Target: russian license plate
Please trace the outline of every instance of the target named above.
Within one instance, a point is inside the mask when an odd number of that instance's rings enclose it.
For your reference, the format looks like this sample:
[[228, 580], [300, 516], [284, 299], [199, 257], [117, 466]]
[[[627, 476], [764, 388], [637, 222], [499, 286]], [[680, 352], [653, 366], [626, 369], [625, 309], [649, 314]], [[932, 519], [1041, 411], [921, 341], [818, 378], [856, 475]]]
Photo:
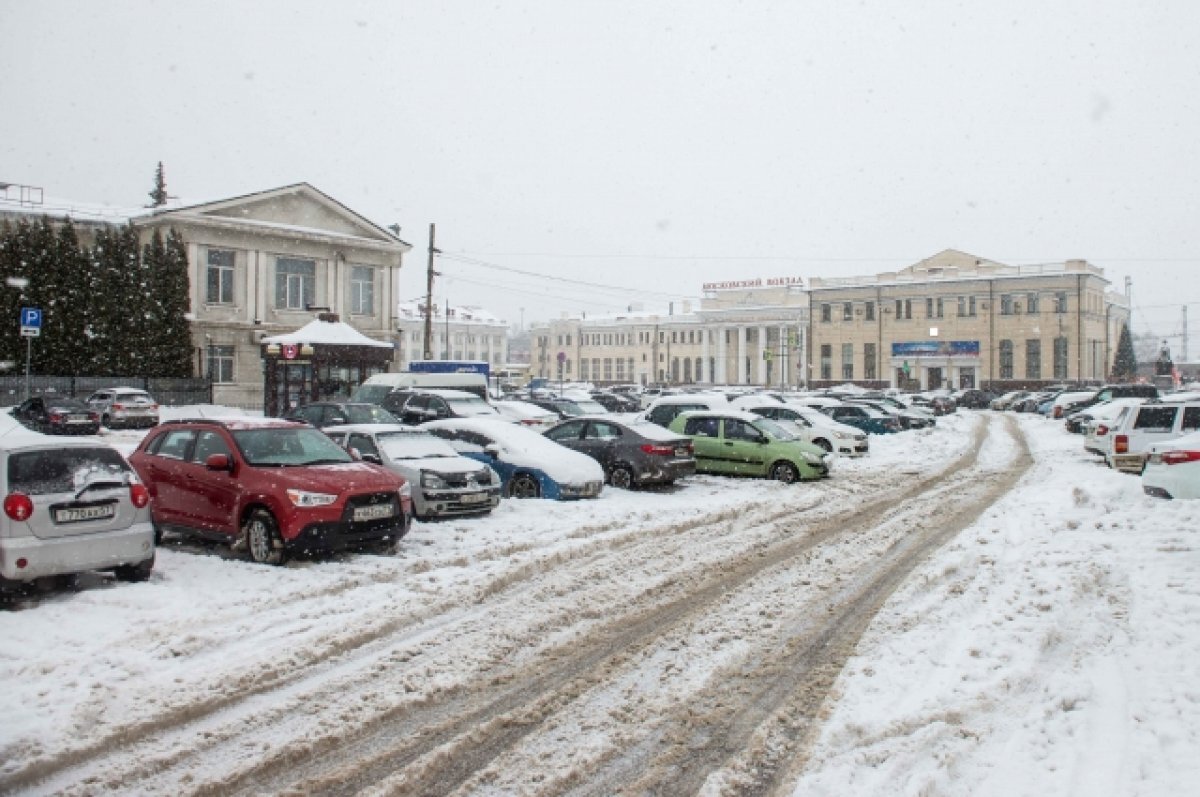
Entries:
[[391, 517], [395, 514], [393, 505], [389, 503], [371, 505], [356, 507], [353, 513], [353, 520], [358, 522], [374, 520]]
[[683, 447], [675, 448], [675, 456], [683, 458], [688, 456], [688, 452], [687, 448]]
[[54, 510], [54, 518], [56, 523], [69, 523], [100, 519], [106, 519], [115, 517], [116, 504], [108, 504], [88, 507], [62, 508]]
[[460, 497], [460, 502], [466, 504], [473, 504], [486, 502], [488, 498], [487, 493], [479, 492], [481, 493], [473, 493], [465, 494]]
[[90, 418], [86, 415], [71, 415], [67, 418], [69, 423], [86, 423], [90, 421]]

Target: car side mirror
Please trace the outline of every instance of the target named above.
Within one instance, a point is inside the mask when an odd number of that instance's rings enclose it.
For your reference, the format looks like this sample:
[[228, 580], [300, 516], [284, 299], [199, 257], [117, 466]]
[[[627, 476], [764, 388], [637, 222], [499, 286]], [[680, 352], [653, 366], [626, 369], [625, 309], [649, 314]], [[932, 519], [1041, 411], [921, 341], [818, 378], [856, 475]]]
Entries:
[[230, 457], [226, 454], [218, 454], [209, 455], [204, 462], [207, 469], [217, 471], [232, 471], [232, 463]]
[[380, 456], [372, 453], [361, 453], [361, 460], [373, 464], [382, 465], [382, 460]]

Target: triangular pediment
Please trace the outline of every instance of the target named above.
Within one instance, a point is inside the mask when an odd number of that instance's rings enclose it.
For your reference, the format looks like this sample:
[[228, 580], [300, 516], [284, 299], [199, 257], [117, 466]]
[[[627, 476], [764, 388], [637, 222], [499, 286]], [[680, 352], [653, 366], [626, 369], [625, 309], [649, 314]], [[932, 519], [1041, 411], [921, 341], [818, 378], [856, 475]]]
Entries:
[[182, 216], [194, 221], [212, 220], [239, 222], [262, 227], [275, 226], [282, 230], [302, 230], [314, 233], [345, 237], [353, 237], [394, 244], [400, 241], [397, 237], [305, 182], [262, 192], [159, 212], [156, 217]]
[[991, 271], [1007, 268], [1004, 264], [954, 249], [947, 249], [899, 271], [898, 275], [909, 275], [915, 278], [922, 278], [932, 275], [944, 274], [950, 272], [967, 273], [979, 271]]

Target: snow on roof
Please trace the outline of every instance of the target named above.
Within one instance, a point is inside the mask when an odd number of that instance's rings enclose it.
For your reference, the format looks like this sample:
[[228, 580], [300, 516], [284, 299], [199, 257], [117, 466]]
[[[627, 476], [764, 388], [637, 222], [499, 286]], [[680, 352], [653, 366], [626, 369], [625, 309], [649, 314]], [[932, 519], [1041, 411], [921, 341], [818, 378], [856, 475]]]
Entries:
[[[453, 306], [449, 308], [449, 320], [457, 322], [466, 322], [484, 324], [505, 324], [505, 322], [486, 309], [473, 305]], [[400, 302], [397, 306], [397, 312], [401, 318], [424, 318], [424, 302]], [[434, 318], [444, 318], [446, 311], [446, 307], [435, 302], [433, 312]]]
[[348, 324], [340, 321], [325, 321], [315, 319], [294, 332], [263, 338], [263, 344], [310, 344], [352, 346], [371, 346], [385, 348], [393, 348], [393, 343], [372, 339]]

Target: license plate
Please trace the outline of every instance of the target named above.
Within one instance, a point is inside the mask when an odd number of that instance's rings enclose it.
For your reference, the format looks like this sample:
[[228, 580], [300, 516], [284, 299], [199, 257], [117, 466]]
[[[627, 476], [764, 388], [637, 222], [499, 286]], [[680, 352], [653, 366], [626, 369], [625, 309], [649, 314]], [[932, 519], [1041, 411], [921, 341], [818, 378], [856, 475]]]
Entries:
[[685, 448], [681, 447], [675, 449], [675, 456], [679, 457], [684, 458], [689, 456], [689, 451]]
[[116, 504], [107, 504], [98, 506], [74, 508], [63, 508], [55, 510], [54, 515], [55, 523], [69, 523], [100, 519], [106, 519], [115, 517]]
[[68, 419], [68, 423], [86, 423], [90, 421], [89, 417], [85, 415], [71, 415]]
[[488, 498], [487, 493], [472, 493], [470, 494], [465, 494], [460, 497], [460, 502], [466, 504], [473, 504], [486, 502]]
[[356, 507], [353, 513], [353, 521], [367, 521], [391, 517], [395, 514], [393, 505], [391, 503], [373, 505]]

